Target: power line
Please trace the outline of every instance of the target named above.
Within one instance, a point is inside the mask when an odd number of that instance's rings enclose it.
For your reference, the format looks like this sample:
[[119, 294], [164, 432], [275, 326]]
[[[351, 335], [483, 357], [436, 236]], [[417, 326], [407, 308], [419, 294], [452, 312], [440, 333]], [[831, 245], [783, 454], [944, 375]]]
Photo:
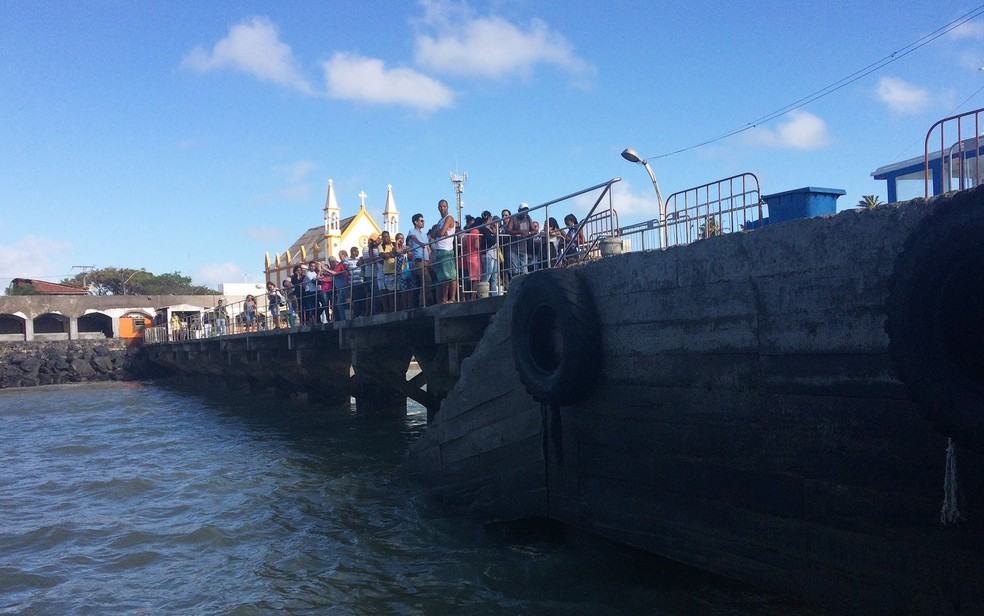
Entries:
[[984, 5], [980, 5], [967, 13], [932, 32], [879, 60], [817, 91], [748, 123], [741, 127], [700, 143], [649, 158], [650, 160], [663, 158], [702, 147], [754, 128], [822, 98], [906, 56], [984, 13]]
[[[958, 110], [984, 90], [984, 86], [979, 88], [972, 94], [959, 104], [952, 110], [945, 115], [948, 117], [955, 115]], [[905, 153], [925, 138], [919, 137], [900, 152], [895, 158], [898, 159], [905, 155]]]

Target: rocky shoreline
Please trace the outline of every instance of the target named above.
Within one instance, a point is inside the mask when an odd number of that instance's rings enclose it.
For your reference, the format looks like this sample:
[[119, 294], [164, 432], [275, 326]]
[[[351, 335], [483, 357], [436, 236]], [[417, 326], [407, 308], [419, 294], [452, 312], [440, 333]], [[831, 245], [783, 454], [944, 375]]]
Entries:
[[0, 343], [0, 389], [70, 383], [137, 380], [148, 377], [148, 363], [140, 357], [140, 346], [126, 346], [126, 341], [113, 339], [92, 341], [84, 340]]

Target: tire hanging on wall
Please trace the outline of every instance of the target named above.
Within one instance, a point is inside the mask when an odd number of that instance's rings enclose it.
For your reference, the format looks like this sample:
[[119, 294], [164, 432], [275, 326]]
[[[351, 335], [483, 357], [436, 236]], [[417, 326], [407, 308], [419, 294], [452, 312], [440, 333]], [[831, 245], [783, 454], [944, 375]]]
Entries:
[[512, 338], [515, 366], [528, 393], [541, 404], [556, 405], [570, 405], [591, 394], [598, 377], [602, 360], [599, 322], [593, 301], [584, 284], [574, 271], [567, 269], [552, 269], [524, 276], [516, 295], [512, 316]]
[[897, 260], [887, 305], [886, 331], [889, 335], [892, 357], [899, 374], [924, 417], [936, 424], [941, 432], [978, 451], [984, 451], [984, 190], [963, 191], [947, 198], [949, 202], [934, 204], [938, 209], [915, 229]]

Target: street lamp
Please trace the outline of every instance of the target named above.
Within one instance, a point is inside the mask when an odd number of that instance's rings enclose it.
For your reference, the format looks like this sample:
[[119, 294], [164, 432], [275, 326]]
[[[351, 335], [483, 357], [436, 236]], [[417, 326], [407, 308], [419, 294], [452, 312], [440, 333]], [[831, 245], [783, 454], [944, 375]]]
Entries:
[[146, 272], [145, 268], [141, 268], [140, 270], [136, 270], [131, 273], [130, 276], [125, 279], [122, 284], [122, 295], [126, 296], [126, 285], [130, 280], [135, 275], [139, 272]]
[[643, 165], [647, 171], [653, 184], [657, 197], [660, 210], [660, 221], [663, 227], [663, 248], [666, 248], [668, 243], [668, 233], [666, 223], [666, 205], [663, 200], [659, 186], [654, 173], [646, 160], [642, 158], [631, 148], [627, 148], [620, 154], [623, 158], [630, 162]]

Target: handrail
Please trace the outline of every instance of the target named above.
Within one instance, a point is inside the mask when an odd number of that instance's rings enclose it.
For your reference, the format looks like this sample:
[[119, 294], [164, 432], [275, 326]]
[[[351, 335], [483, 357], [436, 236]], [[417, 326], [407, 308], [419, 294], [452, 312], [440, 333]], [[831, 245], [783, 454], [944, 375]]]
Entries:
[[[982, 169], [980, 158], [984, 152], [981, 140], [981, 114], [984, 114], [984, 108], [983, 108], [944, 118], [933, 124], [927, 132], [924, 143], [924, 196], [928, 198], [933, 195], [952, 190], [953, 168], [953, 149], [957, 148], [958, 191], [982, 184]], [[937, 149], [930, 150], [930, 142], [937, 128], [939, 131], [939, 181], [934, 181], [932, 173], [935, 167], [931, 163], [931, 155], [936, 153]], [[956, 122], [956, 141], [947, 148], [946, 127]], [[974, 157], [973, 184], [969, 186], [964, 162]], [[973, 136], [965, 139], [963, 135], [964, 127], [964, 119], [973, 118]], [[973, 151], [968, 147], [973, 142]]]
[[640, 250], [653, 250], [646, 245], [650, 236], [655, 236], [656, 249], [665, 249], [674, 245], [688, 244], [699, 239], [748, 228], [761, 223], [765, 217], [759, 181], [754, 174], [746, 172], [673, 193], [665, 201], [667, 214], [664, 219], [656, 218], [619, 228], [616, 234], [629, 242], [622, 250], [633, 251], [632, 240], [637, 237], [640, 241]]
[[[454, 257], [456, 301], [466, 301], [479, 296], [478, 282], [488, 282], [490, 294], [506, 293], [510, 278], [530, 272], [555, 267], [563, 267], [598, 254], [598, 233], [613, 235], [618, 227], [617, 213], [612, 206], [612, 186], [620, 177], [593, 186], [529, 208], [530, 226], [542, 222], [544, 229], [524, 235], [510, 235], [505, 232], [507, 222], [519, 217], [519, 212], [459, 230], [453, 234], [427, 243], [428, 252], [439, 242], [451, 238], [456, 249]], [[412, 248], [406, 245], [395, 257], [394, 274], [383, 274], [383, 256], [362, 257], [353, 268], [333, 279], [331, 291], [295, 291], [296, 287], [278, 287], [286, 302], [275, 317], [264, 292], [256, 297], [255, 321], [246, 321], [245, 300], [224, 304], [228, 319], [225, 332], [220, 332], [213, 319], [214, 309], [203, 309], [180, 320], [176, 329], [171, 322], [160, 322], [144, 330], [144, 342], [148, 344], [230, 335], [292, 327], [329, 325], [344, 314], [346, 319], [382, 313], [379, 298], [386, 298], [386, 312], [425, 307], [434, 303], [426, 298], [439, 284], [430, 277], [432, 263], [414, 263]], [[586, 229], [592, 230], [591, 239], [573, 253], [572, 244], [567, 244], [555, 255], [551, 248], [549, 229], [551, 207], [600, 189], [601, 193], [575, 228], [559, 227], [576, 239]], [[487, 229], [494, 240], [494, 247], [486, 246], [484, 255], [479, 253], [480, 271], [476, 274], [475, 255], [476, 238], [467, 236], [480, 232]], [[420, 286], [409, 289], [400, 283], [407, 267]], [[353, 285], [354, 271], [357, 267], [361, 282]], [[608, 207], [600, 207], [607, 195]], [[518, 262], [509, 262], [514, 254]], [[478, 252], [483, 252], [480, 240]]]

